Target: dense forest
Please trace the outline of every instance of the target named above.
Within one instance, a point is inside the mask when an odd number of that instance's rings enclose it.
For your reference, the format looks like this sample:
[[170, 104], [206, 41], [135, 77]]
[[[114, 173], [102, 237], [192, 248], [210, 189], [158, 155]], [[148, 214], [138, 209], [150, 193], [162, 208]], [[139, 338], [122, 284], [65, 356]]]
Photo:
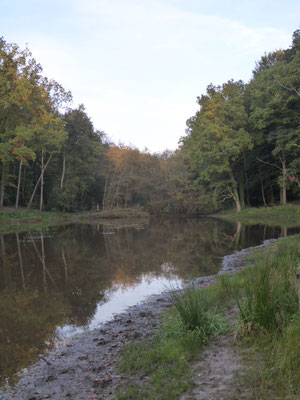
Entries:
[[223, 208], [235, 206], [238, 212], [245, 206], [282, 204], [300, 197], [300, 30], [295, 30], [290, 48], [263, 55], [254, 68], [251, 80], [246, 84], [241, 81], [230, 80], [220, 86], [209, 85], [205, 94], [198, 97], [199, 111], [187, 121], [186, 135], [181, 138], [178, 149], [173, 152], [167, 150], [160, 154], [142, 152], [135, 148], [114, 144], [104, 132], [95, 129], [83, 105], [75, 109], [71, 108], [72, 95], [56, 82], [43, 76], [41, 67], [35, 60], [28, 49], [22, 50], [15, 44], [10, 44], [0, 37], [0, 206], [34, 208], [69, 211], [96, 209], [109, 210], [118, 207], [142, 206], [153, 214], [168, 213], [207, 213]]

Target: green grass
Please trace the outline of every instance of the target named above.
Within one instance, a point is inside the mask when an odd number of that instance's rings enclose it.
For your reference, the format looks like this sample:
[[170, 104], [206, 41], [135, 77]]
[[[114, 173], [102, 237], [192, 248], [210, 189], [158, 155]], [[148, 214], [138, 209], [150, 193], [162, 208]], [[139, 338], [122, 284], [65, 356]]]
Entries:
[[[148, 399], [161, 400], [177, 399], [183, 393], [193, 386], [192, 374], [188, 362], [198, 357], [202, 347], [210, 337], [218, 335], [227, 329], [227, 324], [223, 317], [208, 309], [205, 298], [201, 292], [192, 289], [185, 292], [183, 296], [173, 295], [174, 308], [164, 316], [159, 331], [154, 340], [148, 343], [128, 344], [119, 364], [120, 372], [136, 376], [139, 384], [133, 383], [119, 387], [118, 399], [123, 400], [127, 399], [142, 400]], [[190, 315], [186, 318], [186, 313]]]
[[178, 399], [182, 393], [193, 387], [193, 379], [189, 365], [190, 361], [199, 358], [203, 347], [211, 338], [226, 331], [228, 327], [222, 314], [235, 305], [239, 307], [238, 320], [232, 333], [240, 345], [240, 351], [244, 354], [245, 374], [237, 384], [250, 389], [253, 394], [253, 399], [262, 400], [295, 400], [300, 398], [300, 319], [295, 272], [300, 262], [300, 239], [299, 234], [258, 250], [249, 257], [249, 266], [234, 275], [219, 275], [217, 284], [202, 290], [190, 289], [181, 298], [178, 293], [173, 295], [173, 308], [163, 317], [158, 335], [151, 342], [128, 345], [120, 360], [120, 371], [136, 378], [131, 384], [119, 388], [118, 400], [137, 399]]
[[12, 221], [19, 220], [38, 219], [43, 220], [51, 218], [59, 218], [60, 214], [56, 212], [50, 212], [34, 210], [29, 210], [19, 209], [21, 210], [13, 209], [9, 209], [5, 210], [1, 210], [0, 213], [0, 221]]
[[0, 211], [0, 234], [14, 233], [19, 232], [30, 230], [34, 230], [42, 228], [46, 228], [53, 225], [56, 225], [67, 218], [67, 214], [55, 212], [50, 212], [34, 210], [23, 210], [8, 209]]
[[129, 218], [142, 218], [149, 217], [149, 214], [140, 207], [133, 208], [122, 208], [105, 211], [88, 211], [69, 213], [65, 213], [61, 212], [20, 209], [17, 210], [12, 208], [10, 209], [0, 210], [0, 234], [12, 233], [38, 229], [52, 226], [64, 221], [79, 222], [95, 221], [95, 219], [104, 219]]
[[247, 207], [243, 209], [240, 213], [237, 213], [235, 209], [226, 210], [219, 213], [218, 215], [221, 217], [249, 218], [254, 218], [258, 217], [267, 218], [300, 218], [300, 205], [293, 205], [289, 204], [284, 206], [262, 207], [257, 208], [255, 207]]

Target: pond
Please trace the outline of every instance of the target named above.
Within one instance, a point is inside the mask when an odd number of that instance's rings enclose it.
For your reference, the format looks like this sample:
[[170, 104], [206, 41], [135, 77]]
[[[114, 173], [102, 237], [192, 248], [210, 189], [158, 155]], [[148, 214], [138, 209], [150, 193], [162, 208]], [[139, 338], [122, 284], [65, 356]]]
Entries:
[[12, 378], [17, 371], [26, 367], [40, 355], [60, 344], [71, 336], [96, 327], [131, 305], [136, 304], [150, 294], [155, 294], [167, 289], [180, 286], [184, 281], [197, 277], [215, 274], [220, 269], [222, 257], [236, 250], [260, 244], [263, 240], [300, 232], [297, 228], [268, 227], [261, 225], [246, 226], [242, 224], [214, 219], [200, 219], [182, 219], [114, 221], [100, 223], [60, 225], [52, 228], [0, 236], [0, 384]]

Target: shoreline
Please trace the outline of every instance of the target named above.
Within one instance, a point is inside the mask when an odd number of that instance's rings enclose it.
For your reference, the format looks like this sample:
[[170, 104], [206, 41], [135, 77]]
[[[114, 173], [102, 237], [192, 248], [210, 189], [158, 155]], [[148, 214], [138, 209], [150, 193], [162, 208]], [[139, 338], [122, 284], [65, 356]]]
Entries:
[[[14, 399], [23, 400], [40, 400], [49, 398], [58, 400], [63, 398], [78, 399], [115, 399], [113, 391], [120, 383], [132, 378], [118, 375], [117, 371], [118, 355], [122, 350], [124, 344], [153, 337], [157, 331], [161, 314], [171, 306], [169, 291], [165, 291], [160, 294], [150, 296], [142, 302], [129, 308], [122, 313], [115, 315], [113, 319], [105, 323], [101, 324], [99, 328], [81, 334], [71, 339], [69, 343], [51, 352], [46, 356], [41, 356], [39, 361], [23, 371], [19, 373], [20, 379], [14, 386], [6, 385], [0, 389], [0, 400]], [[270, 239], [257, 246], [248, 248], [223, 257], [222, 262], [222, 267], [217, 274], [199, 278], [187, 283], [187, 287], [191, 285], [201, 288], [213, 285], [217, 282], [217, 275], [237, 272], [246, 266], [248, 262], [245, 258], [253, 251], [279, 239]]]

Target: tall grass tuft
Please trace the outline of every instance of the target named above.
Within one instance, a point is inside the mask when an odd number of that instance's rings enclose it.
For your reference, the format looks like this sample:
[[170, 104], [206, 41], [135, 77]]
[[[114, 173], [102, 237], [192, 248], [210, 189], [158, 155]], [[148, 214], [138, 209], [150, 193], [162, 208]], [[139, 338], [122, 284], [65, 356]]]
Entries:
[[173, 309], [173, 320], [177, 321], [176, 324], [179, 334], [180, 330], [183, 332], [193, 332], [198, 341], [202, 344], [207, 343], [209, 336], [214, 336], [226, 330], [226, 323], [224, 318], [213, 310], [210, 309], [207, 298], [204, 291], [192, 288], [184, 291], [184, 293], [174, 292], [171, 297], [174, 308]]
[[240, 312], [240, 316], [245, 333], [255, 329], [264, 329], [268, 331], [282, 331], [293, 318], [298, 309], [297, 289], [296, 287], [295, 272], [300, 255], [300, 246], [296, 241], [286, 242], [278, 243], [278, 250], [274, 253], [270, 254], [258, 262], [251, 268], [247, 271], [245, 283], [245, 297], [242, 301], [240, 298], [237, 302]]

